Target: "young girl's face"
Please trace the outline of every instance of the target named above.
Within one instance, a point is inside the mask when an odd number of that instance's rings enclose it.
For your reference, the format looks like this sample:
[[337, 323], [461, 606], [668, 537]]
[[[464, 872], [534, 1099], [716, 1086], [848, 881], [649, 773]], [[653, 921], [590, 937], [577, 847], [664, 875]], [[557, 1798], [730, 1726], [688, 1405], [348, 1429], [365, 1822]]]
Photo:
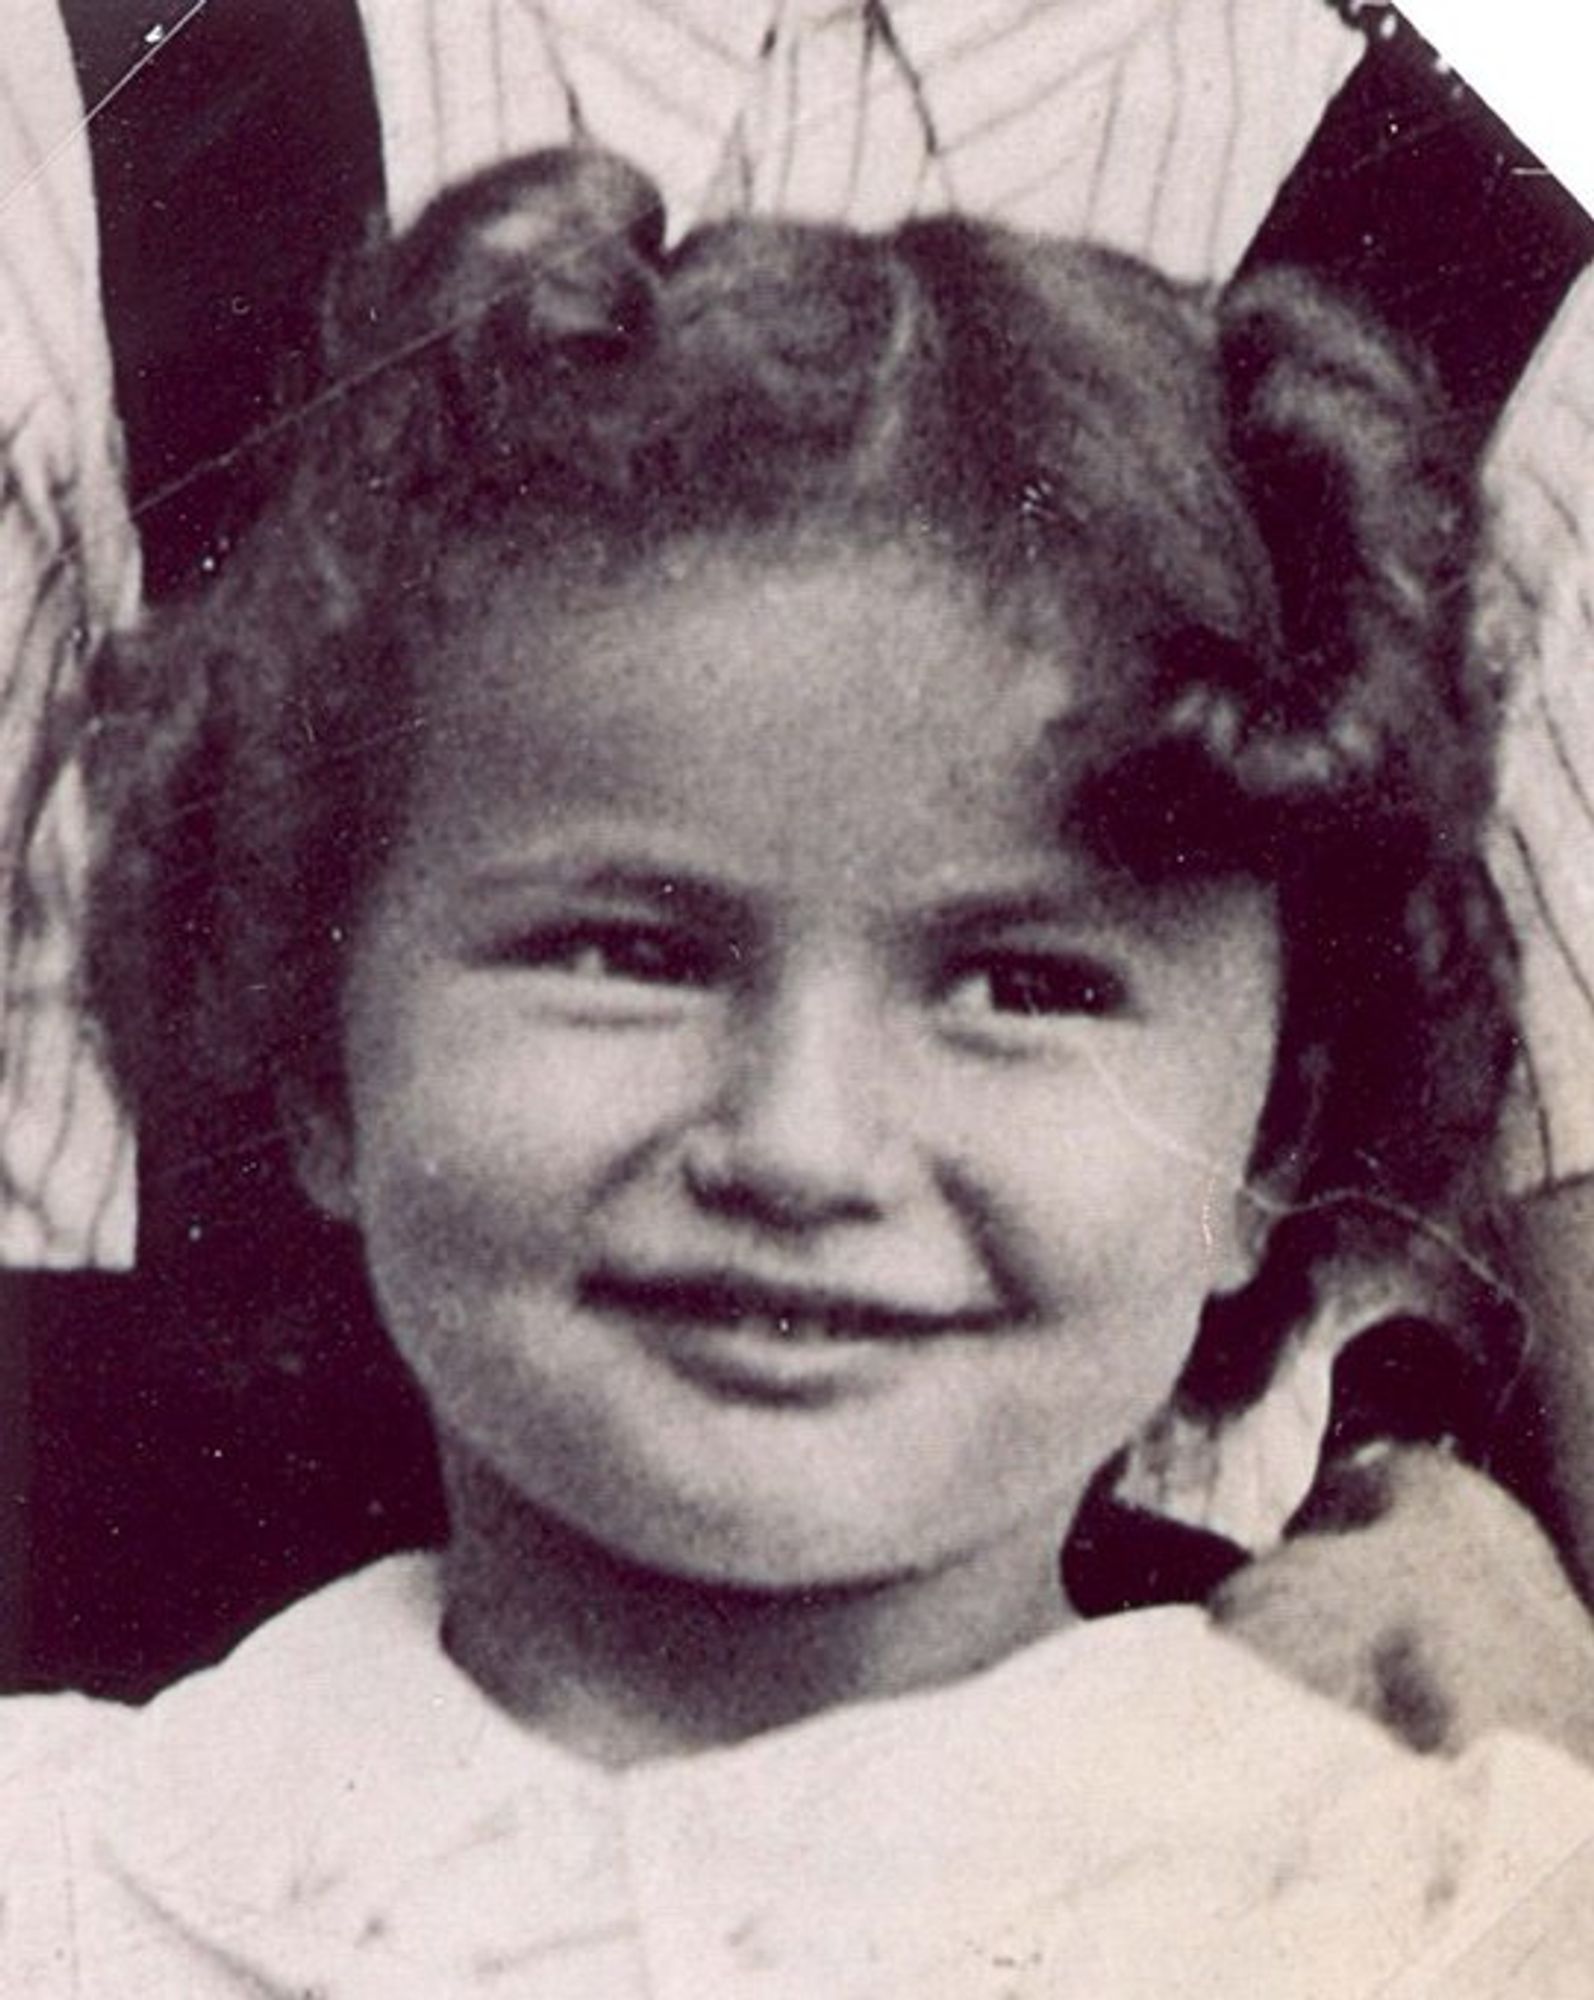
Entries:
[[671, 1574], [778, 1589], [935, 1576], [958, 1564], [1032, 1565], [1046, 1580], [1083, 1483], [1170, 1388], [1208, 1292], [1240, 1281], [1248, 1264], [1240, 1192], [1273, 1067], [1280, 955], [1270, 893], [1254, 884], [1136, 893], [1063, 844], [1044, 726], [1100, 662], [1099, 627], [1082, 618], [1075, 654], [1043, 659], [1015, 647], [945, 575], [890, 552], [784, 561], [708, 550], [657, 576], [555, 609], [503, 587], [439, 661], [408, 816], [357, 926], [344, 1002], [348, 1164], [333, 1196], [360, 1224], [384, 1316], [430, 1399], [446, 1450], [479, 1462], [533, 1505], [623, 1557]]

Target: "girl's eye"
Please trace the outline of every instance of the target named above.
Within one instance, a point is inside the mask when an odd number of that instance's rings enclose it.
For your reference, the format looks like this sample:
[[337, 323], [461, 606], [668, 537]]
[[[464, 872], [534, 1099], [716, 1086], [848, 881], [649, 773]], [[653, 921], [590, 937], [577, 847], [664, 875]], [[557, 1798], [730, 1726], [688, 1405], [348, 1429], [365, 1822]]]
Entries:
[[724, 974], [723, 954], [705, 940], [664, 927], [638, 923], [581, 923], [521, 937], [501, 954], [502, 962], [583, 982], [699, 988], [715, 984]]
[[947, 1003], [955, 1014], [1030, 1017], [1083, 1016], [1109, 1018], [1125, 1012], [1130, 1000], [1125, 980], [1109, 966], [1085, 956], [1031, 952], [1004, 952], [958, 968], [947, 986]]

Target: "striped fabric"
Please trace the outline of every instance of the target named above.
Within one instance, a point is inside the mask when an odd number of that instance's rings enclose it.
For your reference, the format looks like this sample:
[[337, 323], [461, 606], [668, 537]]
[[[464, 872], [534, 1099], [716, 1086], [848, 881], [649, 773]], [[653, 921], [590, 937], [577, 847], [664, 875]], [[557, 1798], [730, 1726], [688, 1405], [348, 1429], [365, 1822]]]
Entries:
[[1496, 872], [1525, 945], [1523, 997], [1530, 1087], [1518, 1095], [1507, 1166], [1519, 1188], [1563, 1180], [1594, 1170], [1594, 492], [1594, 272], [1573, 291], [1507, 412], [1486, 468], [1500, 555], [1492, 589], [1528, 612], [1514, 662], [1514, 688], [1501, 777], [1502, 812], [1495, 847]]
[[748, 209], [884, 224], [915, 210], [957, 207], [1042, 229], [1093, 234], [1189, 278], [1222, 276], [1234, 265], [1360, 49], [1360, 40], [1316, 0], [987, 0], [894, 0], [892, 5], [783, 0], [771, 8], [698, 0], [361, 0], [382, 110], [390, 204], [406, 221], [443, 182], [508, 150], [584, 135], [634, 157], [664, 188], [678, 230], [709, 214]]
[[[443, 184], [506, 152], [583, 135], [635, 157], [664, 189], [675, 228], [743, 208], [845, 218], [867, 225], [946, 205], [1109, 241], [1191, 279], [1230, 272], [1362, 45], [1322, 0], [682, 0], [359, 0], [376, 81], [391, 209], [402, 224]], [[70, 770], [33, 846], [27, 883], [12, 882], [22, 826], [69, 737], [84, 643], [129, 610], [137, 591], [136, 551], [120, 499], [104, 340], [94, 310], [94, 251], [88, 168], [69, 64], [51, 0], [14, 0], [0, 59], [0, 416], [12, 448], [0, 526], [0, 888], [17, 897], [0, 1110], [0, 1263], [115, 1266], [132, 1256], [131, 1152], [70, 1001], [84, 828]], [[1517, 399], [1490, 467], [1513, 577], [1536, 605], [1537, 638], [1522, 648], [1501, 868], [1528, 939], [1532, 1067], [1544, 1090], [1513, 1138], [1514, 1170], [1524, 1184], [1594, 1166], [1594, 866], [1583, 856], [1594, 783], [1594, 697], [1581, 667], [1594, 651], [1594, 493], [1587, 442], [1594, 415], [1594, 291], [1584, 291]]]
[[[0, 1075], [0, 1262], [13, 1267], [115, 1263], [128, 1257], [132, 1234], [131, 1149], [71, 998], [85, 836], [80, 792], [70, 771], [51, 788], [77, 720], [83, 659], [90, 640], [137, 603], [137, 547], [123, 501], [107, 347], [99, 315], [91, 182], [75, 80], [52, 0], [8, 0], [7, 34], [0, 48], [0, 435], [6, 447], [0, 490], [0, 908], [10, 913], [0, 948], [8, 1005]], [[43, 806], [43, 819], [23, 867], [24, 829]]]

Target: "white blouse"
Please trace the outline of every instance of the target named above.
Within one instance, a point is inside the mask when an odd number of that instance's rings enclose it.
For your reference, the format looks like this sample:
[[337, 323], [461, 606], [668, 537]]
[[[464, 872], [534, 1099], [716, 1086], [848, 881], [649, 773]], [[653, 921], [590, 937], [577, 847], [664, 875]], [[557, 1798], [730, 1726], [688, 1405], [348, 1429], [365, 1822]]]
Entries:
[[1500, 1738], [1454, 1762], [1421, 1758], [1277, 1676], [1183, 1608], [1080, 1625], [952, 1688], [841, 1710], [732, 1748], [607, 1772], [549, 1745], [491, 1705], [441, 1651], [435, 1562], [405, 1556], [333, 1586], [270, 1623], [227, 1662], [134, 1712], [67, 1697], [14, 1701], [0, 1712], [0, 1990], [30, 2000], [441, 2000], [470, 1993], [568, 2000], [1178, 2000], [1178, 1996], [1361, 2000], [1401, 1995], [1586, 1996], [1594, 1940], [1594, 1779], [1547, 1747]]

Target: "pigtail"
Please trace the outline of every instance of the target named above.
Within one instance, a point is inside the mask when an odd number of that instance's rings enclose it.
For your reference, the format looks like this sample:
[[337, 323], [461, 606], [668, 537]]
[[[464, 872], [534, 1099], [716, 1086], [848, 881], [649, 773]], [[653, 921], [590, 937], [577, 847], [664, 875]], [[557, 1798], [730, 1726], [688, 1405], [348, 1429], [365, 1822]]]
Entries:
[[[1424, 373], [1366, 320], [1296, 273], [1274, 272], [1237, 284], [1219, 304], [1215, 333], [1232, 461], [1275, 578], [1277, 649], [1260, 659], [1216, 646], [1174, 699], [1161, 752], [1200, 773], [1183, 795], [1246, 800], [1248, 836], [1266, 846], [1291, 950], [1278, 1075], [1260, 1136], [1255, 1172], [1277, 1203], [1265, 1259], [1247, 1292], [1211, 1301], [1179, 1389], [1178, 1406], [1206, 1422], [1262, 1392], [1282, 1334], [1308, 1320], [1320, 1274], [1381, 1256], [1422, 1274], [1417, 1290], [1450, 1318], [1440, 1334], [1453, 1394], [1497, 1395], [1520, 1349], [1521, 1327], [1499, 1282], [1494, 1134], [1515, 1055], [1516, 945], [1484, 857], [1500, 694], [1475, 637], [1472, 590], [1482, 525], [1462, 441]], [[1181, 824], [1208, 827], [1207, 858], [1245, 865], [1211, 814], [1184, 806]], [[1145, 771], [1129, 789], [1144, 798]]]
[[1468, 466], [1425, 376], [1366, 321], [1299, 274], [1276, 271], [1238, 284], [1220, 303], [1216, 339], [1232, 454], [1274, 574], [1278, 603], [1279, 667], [1262, 686], [1266, 707], [1250, 726], [1254, 788], [1335, 795], [1359, 813], [1413, 818], [1430, 809], [1474, 821], [1486, 802], [1492, 729], [1470, 639], [1470, 578], [1479, 532]]
[[329, 303], [325, 337], [327, 414], [347, 435], [342, 456], [318, 453], [316, 463], [337, 495], [359, 482], [385, 512], [451, 495], [463, 518], [509, 503], [533, 481], [577, 505], [605, 482], [627, 383], [654, 351], [665, 223], [661, 197], [647, 178], [610, 154], [562, 148], [509, 161], [442, 195], [408, 234], [351, 269]]
[[[1286, 853], [1279, 858], [1288, 929], [1307, 942], [1290, 1000], [1296, 1043], [1334, 1049], [1335, 1075], [1319, 1088], [1316, 1191], [1357, 1186], [1439, 1212], [1477, 1193], [1512, 1056], [1513, 949], [1481, 852], [1491, 797], [1497, 702], [1473, 638], [1471, 583], [1480, 531], [1466, 459], [1425, 378], [1363, 319], [1296, 275], [1276, 272], [1237, 286], [1219, 309], [1218, 336], [1234, 458], [1277, 579], [1280, 649], [1236, 756], [1247, 789], [1316, 802], [1319, 847], [1308, 890]], [[1374, 1154], [1356, 1140], [1376, 1103], [1386, 1105], [1385, 1140]], [[1366, 976], [1368, 924], [1389, 941], [1382, 981]]]
[[[1156, 724], [1122, 730], [1088, 803], [1116, 853], [1154, 870], [1159, 839], [1181, 866], [1255, 863], [1259, 837], [1268, 867], [1280, 866], [1306, 826], [1318, 841], [1378, 828], [1381, 841], [1397, 846], [1436, 824], [1474, 829], [1488, 804], [1494, 727], [1493, 702], [1472, 643], [1470, 579], [1479, 530], [1468, 470], [1424, 375], [1367, 322], [1299, 273], [1273, 272], [1238, 284], [1217, 303], [1209, 338], [1219, 401], [1219, 451], [1245, 514], [1235, 539], [1256, 545], [1269, 585], [1243, 625], [1175, 623], [1153, 638], [1162, 659]], [[1221, 800], [1238, 790], [1248, 803], [1247, 853], [1226, 854]], [[1141, 809], [1148, 794], [1181, 806], [1148, 815]]]

